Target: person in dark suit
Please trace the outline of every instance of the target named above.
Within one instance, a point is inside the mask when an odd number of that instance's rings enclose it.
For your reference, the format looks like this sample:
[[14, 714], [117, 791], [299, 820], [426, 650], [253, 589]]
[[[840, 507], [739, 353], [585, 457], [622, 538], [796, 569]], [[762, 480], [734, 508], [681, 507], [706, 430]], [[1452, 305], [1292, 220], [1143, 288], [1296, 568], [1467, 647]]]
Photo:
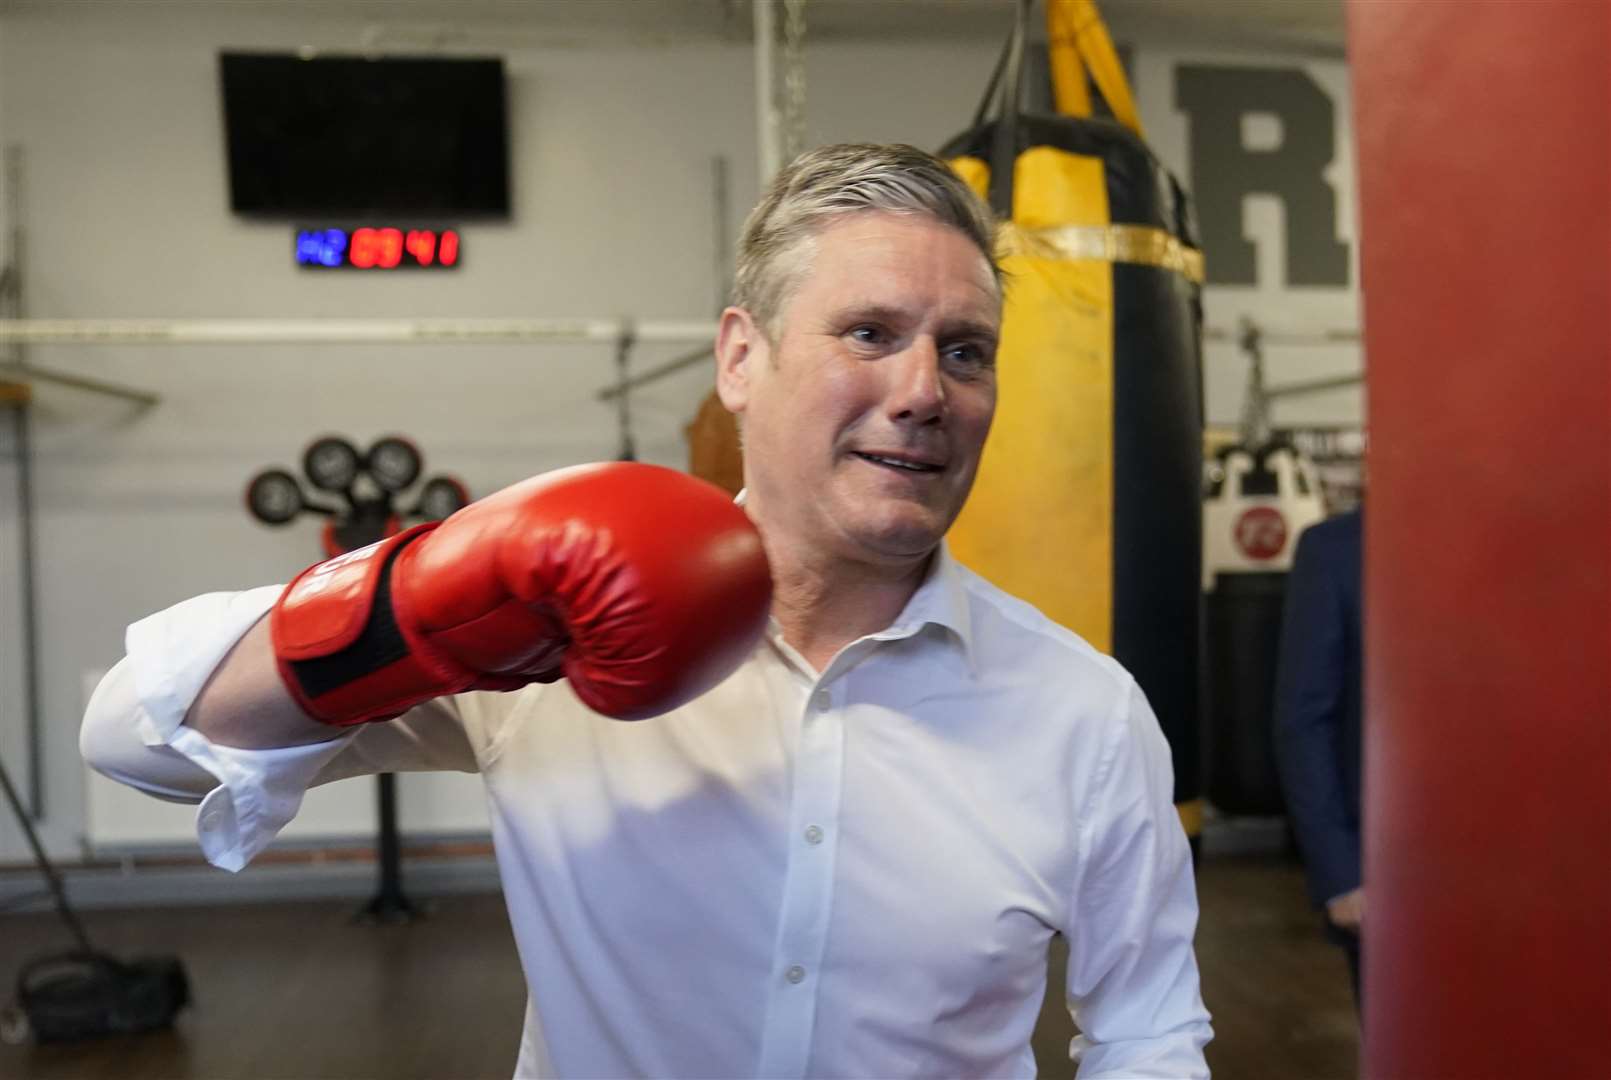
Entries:
[[1357, 510], [1314, 525], [1302, 533], [1288, 581], [1276, 687], [1275, 748], [1291, 826], [1303, 859], [1311, 898], [1325, 914], [1327, 936], [1346, 951], [1357, 1006], [1361, 999], [1359, 937], [1366, 910], [1361, 868], [1361, 610], [1362, 512]]

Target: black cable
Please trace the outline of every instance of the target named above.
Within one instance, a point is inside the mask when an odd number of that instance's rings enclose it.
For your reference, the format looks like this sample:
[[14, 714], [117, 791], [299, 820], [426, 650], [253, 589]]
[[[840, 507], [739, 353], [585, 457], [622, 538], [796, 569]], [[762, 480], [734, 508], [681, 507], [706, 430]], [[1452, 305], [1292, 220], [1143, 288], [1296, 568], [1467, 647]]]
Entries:
[[990, 166], [989, 201], [992, 208], [1002, 220], [1012, 220], [1014, 189], [1014, 164], [1017, 156], [1018, 126], [1022, 95], [1023, 56], [1028, 33], [1029, 15], [1033, 0], [1018, 0], [1016, 20], [1001, 90], [1001, 108], [992, 142]]
[[7, 771], [0, 761], [0, 784], [31, 848], [40, 871], [45, 878], [58, 910], [82, 952], [87, 955], [95, 952], [82, 925], [70, 907], [60, 879], [42, 846], [30, 820], [23, 807]]
[[1004, 39], [1002, 48], [972, 121], [971, 128], [976, 129], [984, 123], [989, 108], [996, 93], [1013, 48], [1017, 23]]

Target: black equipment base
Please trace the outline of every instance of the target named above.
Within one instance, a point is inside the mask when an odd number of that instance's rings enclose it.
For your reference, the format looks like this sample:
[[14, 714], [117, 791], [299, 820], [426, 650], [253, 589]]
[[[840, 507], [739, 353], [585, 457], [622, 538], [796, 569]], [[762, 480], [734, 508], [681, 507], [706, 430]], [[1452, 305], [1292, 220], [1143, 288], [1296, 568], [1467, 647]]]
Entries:
[[0, 1037], [9, 1042], [24, 1042], [30, 1037], [40, 1042], [64, 1041], [153, 1030], [171, 1026], [179, 1010], [191, 1002], [189, 981], [177, 956], [144, 957], [125, 963], [94, 949], [70, 905], [58, 874], [44, 850], [8, 774], [0, 762], [0, 786], [26, 838], [60, 914], [77, 946], [76, 950], [35, 958], [24, 965], [18, 976], [15, 1001], [0, 1012]]
[[424, 908], [411, 902], [403, 892], [401, 878], [400, 851], [397, 827], [395, 777], [392, 773], [377, 774], [377, 793], [379, 816], [379, 827], [377, 859], [379, 881], [377, 895], [355, 915], [355, 921], [384, 925], [411, 922], [428, 914]]

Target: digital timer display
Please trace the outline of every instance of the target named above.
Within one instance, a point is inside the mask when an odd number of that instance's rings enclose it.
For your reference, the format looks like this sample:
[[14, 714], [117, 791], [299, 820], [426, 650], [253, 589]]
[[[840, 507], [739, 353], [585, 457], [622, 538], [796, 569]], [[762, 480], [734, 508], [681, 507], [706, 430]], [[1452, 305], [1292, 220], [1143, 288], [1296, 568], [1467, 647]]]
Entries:
[[458, 265], [460, 257], [460, 238], [457, 230], [405, 229], [386, 227], [362, 227], [350, 231], [341, 228], [303, 229], [295, 234], [295, 261], [298, 266], [316, 269], [351, 269], [374, 270], [410, 269], [452, 269]]

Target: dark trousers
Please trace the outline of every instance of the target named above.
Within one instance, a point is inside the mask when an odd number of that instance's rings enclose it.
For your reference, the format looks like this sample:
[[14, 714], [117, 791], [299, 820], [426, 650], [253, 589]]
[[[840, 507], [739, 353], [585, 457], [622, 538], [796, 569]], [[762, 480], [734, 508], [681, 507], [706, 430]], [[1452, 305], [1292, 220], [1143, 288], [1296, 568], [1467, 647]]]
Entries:
[[1328, 940], [1342, 948], [1348, 963], [1356, 1010], [1362, 1021], [1363, 1014], [1360, 945], [1359, 933], [1334, 925], [1328, 918], [1325, 922], [1325, 929]]

